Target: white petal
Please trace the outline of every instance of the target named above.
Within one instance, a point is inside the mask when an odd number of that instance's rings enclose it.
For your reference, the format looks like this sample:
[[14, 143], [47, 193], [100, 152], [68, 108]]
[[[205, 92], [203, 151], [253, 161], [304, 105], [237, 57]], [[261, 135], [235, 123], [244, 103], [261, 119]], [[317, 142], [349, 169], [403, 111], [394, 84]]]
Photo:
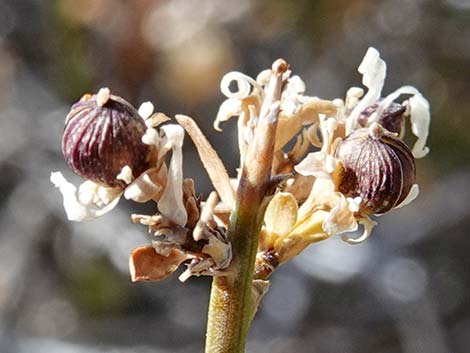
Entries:
[[[222, 79], [220, 86], [221, 91], [225, 96], [229, 98], [242, 99], [250, 95], [252, 86], [256, 88], [261, 92], [262, 88], [255, 80], [248, 76], [240, 72], [233, 71], [226, 74]], [[230, 85], [234, 80], [237, 84], [238, 90], [234, 92], [230, 90]]]
[[330, 174], [333, 173], [333, 172], [336, 168], [337, 162], [336, 164], [336, 159], [330, 155], [326, 155], [325, 160], [325, 171]]
[[333, 141], [334, 132], [339, 124], [335, 118], [329, 118], [327, 119], [325, 114], [319, 114], [320, 128], [322, 136], [322, 146], [321, 151], [325, 153], [330, 149], [331, 144]]
[[98, 200], [95, 204], [96, 206], [101, 207], [107, 205], [117, 198], [115, 197], [120, 197], [122, 194], [122, 190], [119, 188], [112, 188], [100, 186], [96, 189], [97, 200]]
[[281, 108], [282, 112], [286, 115], [284, 116], [290, 117], [294, 115], [301, 107], [301, 105], [295, 98], [289, 97], [285, 97], [282, 101]]
[[126, 184], [130, 184], [131, 183], [133, 178], [132, 169], [127, 165], [125, 165], [121, 170], [119, 174], [116, 177], [116, 179], [124, 181]]
[[413, 184], [408, 194], [402, 202], [398, 205], [393, 208], [395, 209], [400, 208], [407, 205], [413, 201], [415, 199], [416, 199], [419, 194], [419, 188], [418, 184]]
[[417, 94], [409, 99], [410, 107], [410, 117], [412, 129], [413, 134], [418, 138], [413, 147], [412, 152], [415, 158], [421, 158], [425, 156], [429, 151], [429, 147], [426, 147], [426, 142], [429, 130], [430, 118], [430, 114], [429, 103], [421, 94]]
[[145, 120], [149, 118], [152, 114], [154, 110], [154, 107], [152, 103], [148, 101], [141, 104], [138, 110], [139, 115]]
[[160, 140], [159, 135], [157, 130], [151, 127], [148, 127], [145, 134], [142, 137], [142, 142], [150, 146], [157, 146], [158, 148]]
[[[103, 207], [97, 208], [90, 205], [84, 205], [78, 200], [77, 193], [77, 188], [71, 183], [67, 182], [67, 181], [60, 172], [52, 172], [50, 179], [53, 184], [57, 187], [62, 194], [63, 198], [63, 205], [69, 220], [74, 221], [81, 221], [88, 220], [102, 216], [113, 209], [117, 204], [122, 193], [117, 194], [113, 200]], [[93, 199], [94, 197], [90, 195], [89, 197], [82, 196], [85, 199]]]
[[360, 208], [360, 206], [362, 202], [362, 197], [359, 196], [354, 198], [350, 198], [348, 197], [347, 199], [349, 207], [349, 210], [354, 213], [358, 212]]
[[353, 110], [348, 118], [346, 128], [346, 134], [348, 134], [354, 130], [356, 126], [358, 117], [360, 116], [361, 112], [374, 103], [380, 98], [386, 75], [386, 63], [380, 58], [380, 54], [376, 49], [371, 47], [368, 50], [358, 69], [358, 70], [363, 76], [362, 82], [368, 89], [367, 93], [359, 102]]
[[148, 174], [144, 173], [125, 189], [124, 193], [124, 197], [129, 200], [130, 199], [134, 201], [142, 203], [150, 200], [154, 194], [158, 193], [158, 189], [149, 177]]
[[345, 105], [347, 109], [353, 109], [358, 103], [360, 99], [361, 98], [362, 98], [364, 94], [364, 90], [362, 88], [356, 87], [352, 87], [347, 91], [346, 96], [346, 100]]
[[400, 95], [405, 94], [414, 95], [409, 99], [411, 127], [412, 133], [418, 138], [412, 149], [412, 152], [415, 158], [422, 158], [429, 152], [429, 148], [426, 145], [426, 141], [429, 133], [430, 115], [430, 110], [429, 103], [414, 86], [403, 86], [393, 92], [383, 99], [375, 113], [370, 117], [369, 122], [376, 120], [381, 115], [384, 110], [388, 108], [393, 101], [397, 99]]
[[[380, 103], [377, 108], [375, 113], [373, 114], [375, 118], [376, 117], [380, 116], [384, 110], [388, 108], [392, 102], [396, 100], [400, 95], [404, 94], [408, 94], [413, 95], [420, 94], [418, 90], [415, 87], [411, 86], [402, 86], [396, 90], [385, 97]], [[373, 119], [369, 119], [370, 122]]]
[[98, 185], [90, 180], [86, 180], [88, 181], [83, 182], [79, 187], [77, 195], [78, 195], [78, 200], [81, 204], [86, 206], [91, 205], [95, 202], [96, 202], [96, 196]]
[[172, 154], [168, 172], [168, 180], [164, 191], [158, 203], [159, 211], [177, 224], [182, 226], [186, 225], [187, 219], [187, 213], [183, 203], [183, 193], [182, 186], [183, 182], [182, 159], [182, 147], [184, 136], [184, 131], [182, 126], [172, 124], [163, 126], [161, 129], [165, 134], [165, 139], [163, 144], [166, 148], [170, 146], [172, 150]]
[[302, 94], [305, 92], [306, 88], [304, 81], [298, 76], [296, 75], [289, 78], [286, 88], [286, 92], [293, 92], [298, 94]]
[[233, 98], [229, 98], [222, 103], [220, 107], [213, 125], [215, 130], [221, 131], [220, 123], [229, 120], [231, 117], [240, 115], [242, 111], [241, 110], [241, 101]]
[[358, 221], [364, 228], [363, 234], [356, 238], [351, 238], [347, 236], [346, 235], [342, 236], [342, 240], [348, 243], [348, 244], [355, 245], [359, 244], [366, 240], [370, 235], [374, 226], [376, 225], [376, 222], [371, 220], [369, 217], [363, 217], [365, 218], [360, 218]]
[[130, 199], [136, 202], [143, 203], [148, 201], [154, 198], [162, 193], [167, 177], [166, 166], [162, 165], [159, 169], [157, 167], [149, 169], [143, 173], [138, 177], [130, 184], [126, 188], [124, 192], [124, 196], [126, 199]]
[[259, 85], [264, 86], [268, 84], [270, 80], [272, 74], [272, 70], [271, 69], [267, 69], [262, 71], [257, 75], [256, 80]]
[[111, 94], [109, 88], [105, 87], [106, 88], [101, 88], [98, 92], [96, 96], [96, 99], [98, 106], [103, 106], [109, 99]]

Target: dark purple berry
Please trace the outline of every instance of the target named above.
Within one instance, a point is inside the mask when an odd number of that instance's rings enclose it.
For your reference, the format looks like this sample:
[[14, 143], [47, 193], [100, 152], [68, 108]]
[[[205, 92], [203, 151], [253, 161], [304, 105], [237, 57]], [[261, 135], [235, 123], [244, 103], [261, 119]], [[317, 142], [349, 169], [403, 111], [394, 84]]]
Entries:
[[102, 89], [95, 95], [86, 95], [78, 102], [73, 105], [66, 119], [66, 124], [62, 141], [62, 150], [66, 161], [70, 168], [84, 178], [109, 187], [125, 186], [124, 182], [116, 178], [124, 166], [128, 165], [132, 170], [133, 176], [136, 177], [149, 168], [151, 151], [150, 147], [142, 142], [142, 137], [147, 129], [145, 123], [133, 106], [122, 98], [110, 94], [108, 89]]

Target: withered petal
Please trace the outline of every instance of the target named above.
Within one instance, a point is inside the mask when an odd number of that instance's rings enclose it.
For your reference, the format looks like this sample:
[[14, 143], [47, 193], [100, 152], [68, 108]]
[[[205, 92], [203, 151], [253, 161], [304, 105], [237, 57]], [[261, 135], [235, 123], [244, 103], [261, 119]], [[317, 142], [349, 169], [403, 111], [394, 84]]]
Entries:
[[158, 254], [152, 246], [145, 246], [134, 249], [129, 260], [129, 266], [132, 282], [153, 280], [154, 281], [163, 280], [172, 274], [184, 261], [188, 260], [192, 256], [174, 248], [168, 256]]

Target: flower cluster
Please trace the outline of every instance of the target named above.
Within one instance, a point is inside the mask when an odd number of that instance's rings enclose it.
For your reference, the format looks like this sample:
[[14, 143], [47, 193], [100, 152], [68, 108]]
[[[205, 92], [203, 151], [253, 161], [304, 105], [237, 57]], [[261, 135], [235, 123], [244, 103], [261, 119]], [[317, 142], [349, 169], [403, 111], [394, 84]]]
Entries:
[[[182, 276], [182, 280], [192, 275], [215, 274], [227, 267], [231, 259], [231, 247], [225, 237], [225, 230], [215, 222], [213, 211], [216, 202], [214, 194], [204, 204], [200, 196], [196, 196], [192, 179], [183, 179], [182, 158], [184, 129], [176, 124], [161, 125], [170, 119], [162, 113], [153, 113], [153, 105], [149, 102], [143, 103], [138, 110], [122, 98], [112, 95], [108, 88], [103, 88], [95, 95], [86, 95], [72, 107], [66, 119], [66, 125], [62, 141], [63, 153], [68, 165], [78, 174], [87, 179], [78, 189], [59, 172], [51, 173], [51, 182], [62, 192], [64, 208], [70, 221], [85, 221], [104, 215], [115, 207], [121, 197], [138, 202], [157, 202], [159, 212], [155, 215], [131, 215], [134, 222], [146, 225], [153, 236], [153, 246], [135, 249], [129, 261], [133, 280], [156, 280], [164, 278], [173, 272], [184, 262], [188, 263], [188, 270]], [[171, 158], [168, 164], [165, 158], [171, 150]]]
[[[363, 88], [353, 87], [347, 91], [346, 98], [329, 101], [305, 95], [305, 83], [297, 76], [290, 76], [290, 71], [285, 74], [285, 87], [281, 98], [279, 120], [274, 152], [273, 177], [283, 177], [277, 192], [270, 201], [265, 214], [259, 249], [257, 268], [258, 278], [266, 278], [278, 264], [289, 260], [310, 244], [340, 234], [356, 231], [361, 224], [364, 229], [362, 235], [355, 239], [343, 234], [342, 239], [351, 244], [360, 243], [369, 236], [375, 223], [370, 217], [409, 204], [418, 194], [418, 185], [414, 183], [415, 175], [415, 158], [424, 157], [429, 151], [426, 142], [430, 120], [429, 103], [414, 87], [404, 86], [382, 98], [382, 90], [386, 74], [386, 65], [375, 48], [369, 48], [358, 70], [363, 76], [362, 82], [368, 89], [365, 94]], [[214, 127], [234, 116], [238, 117], [239, 141], [242, 162], [247, 148], [251, 142], [256, 125], [255, 116], [265, 96], [265, 87], [269, 77], [269, 71], [262, 71], [255, 80], [239, 72], [233, 72], [226, 75], [222, 81], [221, 88], [227, 99], [221, 106]], [[410, 123], [412, 134], [417, 137], [411, 151], [403, 141], [407, 119]], [[233, 80], [238, 83], [238, 91], [233, 92], [228, 89]], [[408, 98], [399, 103], [395, 102], [403, 94]], [[287, 150], [286, 146], [289, 141], [294, 141], [292, 149]]]
[[[63, 195], [65, 209], [70, 220], [81, 221], [99, 216], [111, 210], [122, 196], [137, 202], [155, 201], [159, 211], [153, 215], [132, 215], [132, 221], [147, 226], [152, 236], [152, 245], [136, 249], [131, 256], [131, 273], [134, 280], [165, 278], [185, 262], [188, 269], [179, 277], [183, 280], [192, 275], [223, 275], [230, 271], [232, 248], [226, 235], [230, 212], [235, 208], [235, 195], [248, 152], [252, 151], [260, 117], [276, 120], [274, 144], [269, 160], [273, 161], [271, 168], [272, 189], [266, 196], [266, 209], [259, 242], [255, 281], [265, 280], [276, 266], [291, 259], [312, 243], [340, 234], [347, 243], [356, 244], [368, 238], [375, 223], [371, 217], [405, 205], [418, 196], [418, 187], [415, 181], [415, 158], [424, 157], [429, 151], [426, 142], [430, 120], [429, 103], [414, 87], [404, 86], [382, 98], [382, 90], [386, 74], [386, 65], [375, 49], [370, 47], [358, 69], [367, 92], [356, 86], [347, 91], [345, 99], [326, 100], [305, 95], [305, 83], [285, 67], [277, 79], [278, 85], [271, 85], [275, 70], [264, 70], [254, 79], [239, 72], [228, 73], [221, 81], [221, 91], [227, 98], [221, 105], [214, 123], [215, 129], [220, 130], [220, 124], [234, 117], [238, 118], [238, 141], [240, 152], [240, 174], [231, 179], [216, 152], [191, 118], [181, 115], [176, 116], [177, 124], [164, 124], [170, 119], [161, 113], [153, 114], [153, 105], [147, 101], [137, 110], [120, 97], [111, 95], [108, 89], [101, 89], [95, 96], [87, 95], [73, 106], [67, 118], [63, 141], [63, 152], [69, 167], [87, 180], [77, 189], [58, 172], [52, 173], [51, 180]], [[182, 145], [185, 130], [194, 142], [215, 189], [205, 202], [196, 194], [193, 181], [183, 178], [182, 159]], [[410, 150], [403, 140], [408, 121], [416, 141]], [[362, 236], [352, 238], [344, 234], [357, 230], [361, 224], [364, 228]], [[235, 81], [238, 90], [229, 89]], [[396, 102], [403, 94], [407, 99]]]

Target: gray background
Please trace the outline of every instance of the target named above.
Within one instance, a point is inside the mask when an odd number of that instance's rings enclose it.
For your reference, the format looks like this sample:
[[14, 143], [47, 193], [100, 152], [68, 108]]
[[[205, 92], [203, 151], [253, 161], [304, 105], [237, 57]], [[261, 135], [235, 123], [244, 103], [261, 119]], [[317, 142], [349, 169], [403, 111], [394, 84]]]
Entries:
[[[236, 69], [254, 76], [282, 55], [306, 82], [309, 94], [329, 98], [342, 97], [349, 86], [361, 84], [356, 69], [369, 45], [377, 47], [387, 62], [389, 73], [384, 90], [385, 94], [404, 84], [416, 85], [430, 101], [432, 108], [431, 155], [417, 163], [421, 196], [412, 205], [382, 217], [369, 242], [353, 248], [335, 239], [313, 246], [277, 272], [250, 333], [248, 352], [403, 352], [408, 353], [467, 352], [470, 345], [469, 257], [470, 195], [470, 140], [468, 133], [470, 126], [470, 0], [295, 1], [201, 0], [142, 1], [0, 0], [0, 353], [202, 352], [210, 279], [197, 277], [181, 285], [175, 276], [163, 282], [131, 284], [126, 267], [130, 250], [149, 241], [144, 228], [130, 223], [130, 212], [153, 212], [153, 207], [122, 202], [117, 210], [96, 221], [78, 224], [67, 223], [59, 194], [49, 182], [50, 170], [61, 170], [71, 177], [61, 156], [60, 139], [67, 108], [83, 94], [107, 86], [136, 105], [147, 100], [153, 101], [157, 109], [171, 115], [182, 112], [195, 118], [216, 147], [232, 174], [238, 161], [235, 122], [229, 122], [223, 135], [210, 128], [222, 98], [218, 84], [224, 72]], [[189, 140], [185, 145], [185, 176], [195, 178], [197, 190], [207, 196], [211, 188]]]

